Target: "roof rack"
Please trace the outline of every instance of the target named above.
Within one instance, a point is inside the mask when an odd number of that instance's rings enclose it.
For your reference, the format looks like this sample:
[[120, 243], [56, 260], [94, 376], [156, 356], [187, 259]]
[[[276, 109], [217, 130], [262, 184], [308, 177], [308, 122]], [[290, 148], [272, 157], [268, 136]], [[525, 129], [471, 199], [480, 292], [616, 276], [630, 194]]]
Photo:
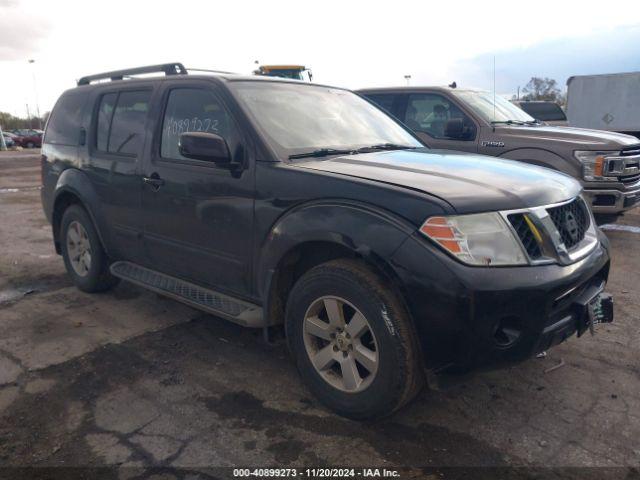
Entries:
[[78, 80], [77, 85], [87, 85], [95, 81], [107, 79], [113, 80], [122, 80], [126, 76], [163, 72], [167, 75], [187, 75], [187, 69], [181, 64], [183, 63], [171, 63], [154, 65], [114, 71], [97, 74], [83, 77]]

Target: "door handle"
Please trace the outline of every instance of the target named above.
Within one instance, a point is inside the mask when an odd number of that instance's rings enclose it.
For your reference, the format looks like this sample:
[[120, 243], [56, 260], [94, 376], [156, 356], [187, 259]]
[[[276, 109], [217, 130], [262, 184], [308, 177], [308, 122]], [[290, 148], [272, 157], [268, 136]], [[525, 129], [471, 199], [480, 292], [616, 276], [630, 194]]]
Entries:
[[148, 177], [143, 177], [142, 179], [144, 183], [151, 186], [154, 190], [158, 190], [165, 183], [163, 179], [161, 179], [157, 173], [153, 173]]

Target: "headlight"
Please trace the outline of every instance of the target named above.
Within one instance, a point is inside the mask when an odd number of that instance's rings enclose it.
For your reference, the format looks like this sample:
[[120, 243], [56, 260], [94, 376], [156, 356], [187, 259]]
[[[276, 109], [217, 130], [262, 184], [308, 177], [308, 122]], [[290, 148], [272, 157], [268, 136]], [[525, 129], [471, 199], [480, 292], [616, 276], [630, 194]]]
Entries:
[[420, 232], [435, 242], [446, 251], [468, 265], [486, 266], [523, 265], [528, 263], [520, 244], [503, 218], [497, 212], [455, 216], [441, 216], [429, 217], [420, 228]]
[[609, 176], [612, 172], [607, 168], [609, 164], [607, 156], [615, 156], [619, 152], [613, 151], [575, 151], [574, 156], [583, 164], [583, 179], [589, 181], [618, 181], [614, 176]]

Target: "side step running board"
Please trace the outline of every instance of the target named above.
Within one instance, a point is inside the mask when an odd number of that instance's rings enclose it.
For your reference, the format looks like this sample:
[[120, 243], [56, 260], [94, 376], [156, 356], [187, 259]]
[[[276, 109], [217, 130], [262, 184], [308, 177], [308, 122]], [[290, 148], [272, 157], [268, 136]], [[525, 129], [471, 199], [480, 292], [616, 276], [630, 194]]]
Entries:
[[260, 306], [241, 300], [223, 294], [129, 262], [120, 261], [112, 264], [110, 268], [111, 273], [115, 276], [197, 308], [222, 317], [244, 326], [251, 327], [264, 327], [263, 312]]

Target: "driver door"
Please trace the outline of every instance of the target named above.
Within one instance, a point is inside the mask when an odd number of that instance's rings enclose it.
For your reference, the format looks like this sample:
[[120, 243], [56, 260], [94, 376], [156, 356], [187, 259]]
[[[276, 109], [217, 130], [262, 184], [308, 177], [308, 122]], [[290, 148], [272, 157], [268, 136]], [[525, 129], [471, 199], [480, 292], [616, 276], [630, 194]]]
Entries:
[[[149, 267], [171, 275], [227, 293], [242, 296], [250, 292], [251, 280], [254, 195], [254, 165], [245, 135], [225, 101], [223, 94], [208, 82], [167, 84], [162, 93], [162, 105], [161, 124], [156, 125], [152, 150], [144, 165], [145, 182], [142, 195], [145, 247]], [[234, 161], [244, 164], [244, 169], [232, 170], [209, 161], [188, 159], [180, 154], [178, 144], [181, 133], [194, 132], [216, 133], [225, 139]]]

